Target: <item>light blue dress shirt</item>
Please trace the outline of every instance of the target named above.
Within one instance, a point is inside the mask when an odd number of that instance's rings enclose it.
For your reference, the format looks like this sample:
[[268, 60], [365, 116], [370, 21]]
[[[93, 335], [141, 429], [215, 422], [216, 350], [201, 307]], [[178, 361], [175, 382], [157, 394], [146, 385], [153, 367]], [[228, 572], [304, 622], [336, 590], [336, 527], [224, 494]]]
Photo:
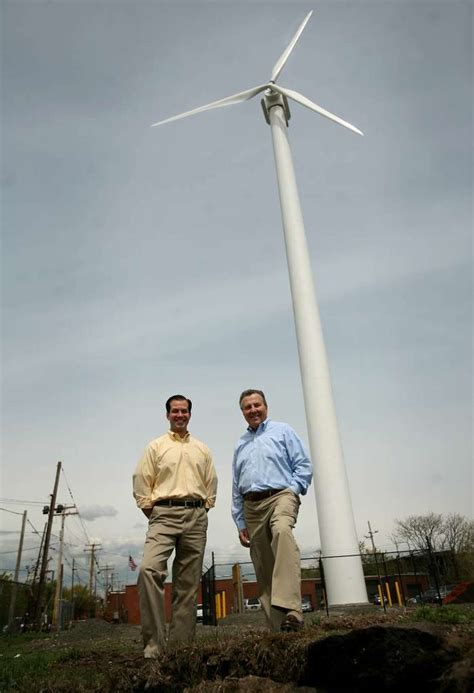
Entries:
[[312, 465], [301, 441], [292, 428], [287, 424], [273, 421], [268, 418], [254, 431], [250, 426], [238, 442], [234, 453], [233, 466], [232, 517], [239, 530], [246, 527], [243, 511], [244, 495], [249, 492], [289, 488], [296, 494], [305, 494], [312, 478]]

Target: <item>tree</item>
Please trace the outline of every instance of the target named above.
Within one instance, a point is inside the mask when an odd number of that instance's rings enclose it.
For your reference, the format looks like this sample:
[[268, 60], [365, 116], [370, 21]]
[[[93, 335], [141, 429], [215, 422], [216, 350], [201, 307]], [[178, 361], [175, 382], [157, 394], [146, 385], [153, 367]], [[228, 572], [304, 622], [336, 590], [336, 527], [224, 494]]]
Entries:
[[437, 513], [431, 513], [424, 515], [412, 515], [403, 520], [395, 520], [396, 527], [393, 537], [395, 541], [406, 541], [412, 549], [426, 551], [428, 540], [433, 551], [450, 551], [456, 554], [474, 550], [474, 522], [457, 513], [452, 513], [445, 516]]
[[427, 549], [428, 540], [434, 552], [442, 548], [444, 537], [444, 528], [443, 515], [436, 513], [429, 513], [425, 515], [411, 515], [403, 520], [395, 520], [395, 530], [394, 535], [398, 540], [407, 542], [411, 548], [424, 551]]
[[374, 554], [372, 548], [367, 547], [365, 540], [359, 540], [359, 551], [363, 565], [370, 564], [374, 564]]
[[432, 551], [431, 558], [427, 558], [426, 567], [428, 571], [436, 570], [438, 574], [437, 578], [447, 584], [467, 580], [473, 580], [474, 574], [474, 522], [458, 513], [453, 513], [445, 515], [433, 513], [423, 515], [412, 515], [403, 520], [395, 520], [396, 528], [392, 538], [397, 542], [402, 540], [410, 544], [411, 549], [422, 552], [421, 559], [423, 555], [427, 556], [428, 541]]
[[454, 553], [459, 553], [469, 551], [473, 551], [474, 547], [474, 522], [457, 513], [451, 513], [446, 516], [443, 523], [444, 535], [443, 548], [449, 549]]
[[73, 618], [88, 616], [92, 617], [95, 615], [96, 605], [96, 598], [89, 592], [88, 588], [79, 584], [74, 586], [74, 595], [69, 587], [63, 590], [63, 597], [65, 600], [72, 601], [74, 596], [74, 612]]
[[320, 575], [319, 568], [315, 566], [313, 567], [309, 566], [311, 567], [305, 567], [301, 568], [301, 579], [309, 579], [318, 578]]

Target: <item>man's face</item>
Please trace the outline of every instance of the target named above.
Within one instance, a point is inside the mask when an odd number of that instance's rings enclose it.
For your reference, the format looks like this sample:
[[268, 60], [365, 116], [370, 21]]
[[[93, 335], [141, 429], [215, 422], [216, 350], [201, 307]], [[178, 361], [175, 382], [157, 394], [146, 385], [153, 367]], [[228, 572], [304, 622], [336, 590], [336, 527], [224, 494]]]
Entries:
[[170, 412], [166, 415], [169, 422], [171, 431], [182, 436], [186, 434], [189, 421], [191, 417], [191, 413], [189, 411], [189, 406], [187, 400], [172, 400], [170, 403]]
[[241, 402], [241, 410], [246, 421], [252, 429], [256, 430], [258, 427], [267, 417], [268, 410], [261, 396], [257, 394], [253, 394], [243, 398]]

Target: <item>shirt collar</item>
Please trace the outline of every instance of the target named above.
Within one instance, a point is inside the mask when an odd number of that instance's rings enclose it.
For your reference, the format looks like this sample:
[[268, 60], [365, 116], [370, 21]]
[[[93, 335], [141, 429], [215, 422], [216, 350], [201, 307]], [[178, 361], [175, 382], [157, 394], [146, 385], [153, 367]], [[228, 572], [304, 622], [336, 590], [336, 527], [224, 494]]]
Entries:
[[189, 440], [190, 434], [188, 430], [186, 434], [183, 438], [178, 434], [170, 430], [168, 432], [169, 437], [173, 440], [177, 441], [181, 441], [181, 442]]
[[250, 426], [249, 425], [247, 429], [250, 433], [254, 434], [265, 431], [268, 424], [270, 420], [267, 418], [260, 424], [256, 430], [255, 430]]

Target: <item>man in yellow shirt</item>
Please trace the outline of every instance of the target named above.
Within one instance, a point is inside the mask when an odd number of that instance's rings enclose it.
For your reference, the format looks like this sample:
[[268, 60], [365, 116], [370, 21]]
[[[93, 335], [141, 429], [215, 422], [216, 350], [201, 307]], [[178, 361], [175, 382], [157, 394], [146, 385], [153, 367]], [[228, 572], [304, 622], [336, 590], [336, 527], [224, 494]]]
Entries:
[[191, 400], [181, 395], [174, 395], [166, 401], [166, 416], [171, 427], [167, 433], [149, 443], [133, 474], [133, 494], [139, 507], [148, 518], [149, 524], [138, 582], [144, 652], [145, 658], [156, 658], [166, 645], [165, 631], [164, 584], [168, 573], [167, 562], [174, 549], [175, 553], [172, 569], [172, 614], [168, 642], [188, 644], [194, 639], [196, 619], [196, 599], [202, 568], [208, 522], [207, 511], [215, 504], [217, 479], [210, 451], [206, 445], [189, 434], [188, 427], [192, 406]]

